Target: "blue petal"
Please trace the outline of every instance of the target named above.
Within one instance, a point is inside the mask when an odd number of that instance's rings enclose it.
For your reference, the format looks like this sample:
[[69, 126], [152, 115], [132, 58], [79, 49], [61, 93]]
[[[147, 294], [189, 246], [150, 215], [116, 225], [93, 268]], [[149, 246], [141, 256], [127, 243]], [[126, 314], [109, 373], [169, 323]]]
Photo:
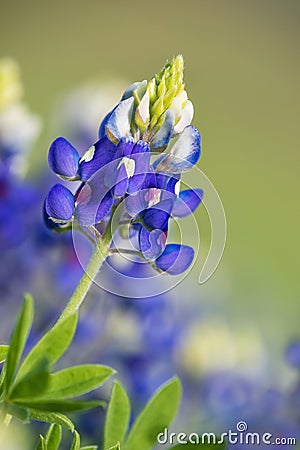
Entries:
[[194, 251], [191, 247], [183, 245], [175, 244], [168, 244], [165, 249], [161, 256], [155, 260], [155, 265], [163, 271], [167, 272], [172, 275], [177, 275], [185, 271], [191, 264], [193, 260], [194, 256]]
[[155, 150], [161, 151], [167, 147], [172, 136], [173, 131], [174, 127], [175, 116], [172, 110], [167, 110], [165, 114], [165, 119], [163, 125], [155, 136], [151, 143], [151, 148]]
[[167, 183], [165, 189], [170, 192], [175, 193], [175, 189], [176, 185], [180, 179], [180, 174], [172, 174], [172, 176], [169, 176], [168, 182]]
[[72, 220], [75, 204], [74, 197], [72, 193], [64, 186], [60, 184], [57, 184], [52, 187], [47, 196], [45, 202], [45, 209], [48, 216], [53, 221], [58, 223], [65, 222]]
[[129, 136], [134, 103], [134, 99], [135, 98], [131, 97], [127, 99], [122, 101], [121, 101], [113, 111], [108, 120], [105, 127], [106, 133], [110, 140], [116, 143], [124, 136]]
[[116, 197], [120, 197], [124, 196], [127, 190], [128, 184], [128, 178], [126, 170], [124, 164], [121, 164], [120, 168], [116, 170], [116, 178], [113, 189], [115, 198]]
[[148, 145], [145, 141], [141, 140], [140, 140], [138, 141], [137, 141], [132, 150], [132, 154], [142, 154], [144, 153], [149, 154], [149, 158], [150, 156], [150, 149]]
[[195, 127], [191, 126], [187, 126], [183, 132], [175, 143], [171, 150], [169, 154], [163, 155], [159, 158], [158, 162], [156, 165], [157, 171], [164, 171], [169, 172], [178, 173], [190, 170], [197, 162], [199, 160], [201, 151], [201, 139], [200, 135], [198, 131]]
[[66, 179], [76, 179], [77, 177], [78, 167], [80, 156], [76, 149], [67, 140], [62, 137], [59, 137], [52, 143], [49, 150], [48, 159], [49, 165], [54, 172], [60, 176]]
[[145, 178], [145, 174], [136, 174], [128, 180], [128, 185], [127, 190], [128, 194], [133, 194], [139, 191], [141, 188], [144, 182]]
[[135, 145], [134, 140], [130, 135], [130, 137], [126, 136], [121, 138], [117, 146], [117, 158], [122, 158], [120, 157], [126, 156], [128, 157], [132, 152], [133, 149]]
[[102, 176], [96, 176], [93, 182], [85, 184], [78, 194], [76, 204], [76, 215], [80, 224], [83, 226], [90, 226], [100, 222], [111, 210], [114, 201], [110, 190], [105, 187], [103, 181], [103, 173]]
[[[106, 186], [111, 189], [116, 189], [114, 194], [117, 198], [123, 196], [126, 192], [128, 184], [127, 173], [123, 164], [122, 163], [122, 159], [124, 156], [127, 157], [130, 155], [134, 146], [134, 142], [133, 138], [129, 137], [122, 137], [116, 147], [115, 157], [114, 161], [110, 163], [107, 169], [104, 180]], [[120, 183], [119, 187], [116, 186]]]
[[156, 175], [152, 167], [153, 166], [150, 166], [147, 173], [145, 174], [145, 178], [141, 189], [145, 189], [158, 187], [157, 186]]
[[79, 168], [79, 172], [82, 180], [85, 181], [89, 180], [97, 171], [111, 162], [115, 158], [116, 150], [116, 146], [106, 136], [101, 139], [92, 147], [84, 154], [80, 161]]
[[108, 192], [107, 192], [101, 201], [96, 214], [96, 223], [98, 223], [103, 219], [109, 214], [114, 203], [114, 200], [110, 191]]
[[131, 158], [135, 163], [135, 171], [134, 175], [129, 179], [128, 188], [127, 192], [130, 194], [134, 193], [141, 189], [145, 179], [146, 175], [150, 170], [150, 150], [148, 145], [143, 141], [138, 141], [135, 145], [132, 150]]
[[174, 174], [164, 173], [160, 172], [155, 174], [156, 178], [156, 186], [157, 188], [169, 191], [173, 193], [175, 192], [175, 187], [177, 183], [180, 178], [180, 174]]
[[159, 229], [163, 231], [167, 231], [168, 227], [168, 221], [170, 217], [174, 202], [170, 199], [166, 199], [158, 203], [154, 206], [144, 211], [141, 215], [142, 220], [146, 227], [151, 230], [155, 229]]
[[125, 198], [125, 207], [127, 212], [131, 217], [135, 217], [136, 216], [147, 208], [148, 204], [148, 202], [146, 198], [147, 192], [146, 190], [142, 190]]
[[198, 207], [202, 200], [203, 196], [203, 189], [190, 189], [188, 190], [184, 190], [180, 192], [179, 196], [176, 201], [172, 213], [172, 215], [176, 217], [185, 217], [192, 213]]
[[[60, 231], [61, 227], [62, 229], [62, 224], [60, 223], [54, 222], [51, 218], [50, 220], [49, 216], [46, 211], [46, 208], [45, 203], [47, 202], [44, 202], [43, 211], [43, 216], [44, 222], [47, 228], [53, 231]], [[1, 236], [3, 240], [3, 230], [1, 230]], [[16, 228], [18, 228], [18, 226], [16, 223]], [[11, 232], [11, 227], [10, 230]]]
[[158, 229], [152, 230], [151, 232], [147, 231], [144, 227], [141, 227], [139, 235], [139, 243], [140, 249], [144, 256], [147, 260], [151, 260], [155, 259], [160, 255], [161, 255], [165, 246], [166, 240], [166, 236], [164, 232]]

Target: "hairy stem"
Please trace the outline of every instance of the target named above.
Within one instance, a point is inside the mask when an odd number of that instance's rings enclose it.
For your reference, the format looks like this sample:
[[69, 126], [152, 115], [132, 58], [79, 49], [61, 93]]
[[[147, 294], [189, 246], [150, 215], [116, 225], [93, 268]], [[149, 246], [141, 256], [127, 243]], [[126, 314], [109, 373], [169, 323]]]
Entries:
[[88, 265], [85, 270], [83, 275], [73, 294], [69, 300], [58, 320], [58, 322], [62, 321], [69, 317], [77, 311], [85, 298], [87, 293], [93, 282], [93, 281], [99, 270], [109, 253], [108, 249], [111, 237], [106, 235], [102, 238], [97, 240], [94, 250]]
[[139, 256], [141, 257], [143, 256], [141, 252], [129, 249], [121, 249], [117, 248], [115, 249], [111, 249], [109, 250], [109, 254], [126, 254], [135, 256]]

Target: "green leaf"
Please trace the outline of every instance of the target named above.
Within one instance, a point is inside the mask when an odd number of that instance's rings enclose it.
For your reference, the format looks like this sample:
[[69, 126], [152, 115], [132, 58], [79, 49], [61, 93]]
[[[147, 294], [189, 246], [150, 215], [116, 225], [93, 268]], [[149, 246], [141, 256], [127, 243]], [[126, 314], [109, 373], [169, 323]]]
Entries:
[[94, 389], [103, 384], [104, 381], [116, 371], [108, 367], [99, 365], [81, 365], [68, 368], [54, 374], [50, 374], [49, 384], [47, 390], [39, 397], [42, 399], [51, 399], [56, 400], [70, 398], [84, 394]]
[[45, 439], [41, 434], [39, 440], [37, 447], [36, 446], [36, 450], [47, 450], [46, 441], [45, 443]]
[[43, 359], [37, 361], [37, 363], [28, 374], [24, 377], [17, 383], [13, 387], [10, 394], [10, 400], [14, 401], [15, 399], [22, 400], [27, 399], [31, 400], [35, 398], [40, 396], [46, 389], [48, 384], [50, 375], [49, 372], [49, 364], [47, 359], [43, 358]]
[[36, 420], [55, 424], [60, 425], [68, 429], [72, 432], [74, 432], [74, 425], [70, 419], [64, 415], [59, 413], [40, 411], [33, 409], [29, 409], [29, 418]]
[[52, 424], [49, 428], [49, 429], [46, 436], [46, 440], [47, 450], [58, 450], [60, 442], [61, 442], [62, 435], [62, 431], [60, 425], [54, 424]]
[[130, 417], [130, 403], [127, 394], [121, 385], [117, 382], [115, 382], [113, 387], [112, 392], [107, 411], [105, 423], [104, 434], [104, 448], [105, 450], [113, 446], [118, 442], [122, 443], [122, 442], [127, 431]]
[[8, 351], [9, 347], [8, 345], [0, 345], [0, 362], [1, 364], [4, 360], [5, 361]]
[[25, 297], [22, 309], [17, 321], [15, 328], [13, 332], [7, 356], [6, 363], [6, 373], [4, 381], [5, 391], [8, 392], [10, 388], [13, 381], [18, 364], [22, 355], [23, 350], [31, 327], [33, 316], [33, 299], [28, 293]]
[[72, 445], [70, 450], [80, 450], [80, 436], [79, 434], [75, 429], [74, 434]]
[[18, 399], [13, 402], [22, 406], [41, 411], [54, 412], [65, 412], [84, 411], [98, 407], [103, 407], [106, 403], [102, 401], [92, 401], [60, 400], [44, 400], [36, 401], [18, 400]]
[[177, 412], [180, 403], [181, 395], [181, 384], [178, 378], [173, 378], [159, 389], [154, 395], [137, 418], [131, 430], [127, 440], [121, 450], [151, 450], [157, 442], [157, 435], [163, 431], [170, 424]]
[[35, 346], [28, 355], [20, 368], [18, 375], [18, 379], [26, 375], [36, 363], [36, 361], [44, 357], [48, 359], [50, 365], [54, 364], [65, 352], [71, 343], [75, 333], [78, 319], [78, 314], [76, 313], [65, 320], [56, 324]]
[[29, 417], [29, 413], [28, 409], [20, 406], [8, 403], [7, 404], [7, 413], [17, 418], [23, 422], [25, 423], [28, 422]]

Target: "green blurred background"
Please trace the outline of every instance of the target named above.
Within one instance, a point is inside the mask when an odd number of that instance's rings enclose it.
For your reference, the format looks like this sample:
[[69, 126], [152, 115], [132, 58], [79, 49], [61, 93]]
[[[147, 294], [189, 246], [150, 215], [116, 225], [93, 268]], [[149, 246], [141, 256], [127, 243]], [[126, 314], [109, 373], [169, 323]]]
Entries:
[[[45, 163], [49, 142], [54, 138], [48, 125], [56, 99], [67, 90], [90, 80], [106, 80], [118, 78], [129, 83], [146, 78], [161, 69], [167, 59], [179, 53], [184, 54], [186, 88], [195, 108], [194, 124], [199, 128], [203, 139], [203, 152], [199, 166], [214, 183], [224, 204], [228, 223], [228, 236], [226, 248], [221, 264], [213, 278], [205, 286], [196, 286], [196, 278], [192, 278], [190, 288], [198, 291], [199, 301], [208, 302], [212, 294], [221, 299], [220, 303], [235, 320], [246, 319], [261, 330], [278, 356], [289, 339], [298, 334], [300, 313], [299, 292], [299, 195], [298, 190], [299, 148], [300, 60], [299, 56], [300, 18], [300, 2], [296, 0], [236, 0], [134, 1], [45, 1], [29, 0], [25, 2], [1, 2], [0, 25], [0, 41], [1, 55], [15, 57], [21, 66], [27, 99], [33, 111], [40, 113], [45, 121], [44, 132], [32, 158], [34, 165]], [[203, 233], [203, 250], [207, 248], [209, 239], [207, 218], [203, 209], [196, 214]]]

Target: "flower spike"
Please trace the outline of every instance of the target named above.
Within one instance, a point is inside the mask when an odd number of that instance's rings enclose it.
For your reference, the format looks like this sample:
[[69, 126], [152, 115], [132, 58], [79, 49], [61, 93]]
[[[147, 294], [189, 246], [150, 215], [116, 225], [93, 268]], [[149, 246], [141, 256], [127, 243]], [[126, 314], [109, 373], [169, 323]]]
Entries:
[[[107, 251], [115, 250], [113, 242], [107, 241], [116, 237], [128, 239], [135, 252], [149, 262], [156, 270], [174, 275], [180, 274], [191, 265], [194, 255], [192, 247], [176, 244], [167, 244], [169, 225], [173, 218], [177, 217], [181, 218], [193, 213], [202, 201], [203, 193], [202, 189], [193, 189], [179, 190], [181, 174], [188, 171], [198, 162], [201, 152], [201, 137], [197, 129], [190, 125], [194, 111], [192, 103], [188, 98], [183, 79], [183, 57], [178, 55], [165, 65], [163, 69], [149, 81], [145, 80], [131, 84], [124, 93], [120, 101], [106, 116], [100, 125], [98, 141], [90, 146], [81, 158], [75, 148], [64, 138], [57, 138], [52, 144], [49, 151], [49, 165], [56, 174], [69, 181], [82, 181], [74, 195], [64, 185], [55, 185], [50, 191], [45, 202], [45, 218], [47, 225], [60, 231], [69, 229], [74, 221], [83, 232], [94, 230], [96, 239], [102, 239], [108, 244]], [[109, 230], [113, 222], [114, 231]], [[113, 215], [116, 210], [117, 220]], [[158, 158], [153, 155], [160, 153]]]

